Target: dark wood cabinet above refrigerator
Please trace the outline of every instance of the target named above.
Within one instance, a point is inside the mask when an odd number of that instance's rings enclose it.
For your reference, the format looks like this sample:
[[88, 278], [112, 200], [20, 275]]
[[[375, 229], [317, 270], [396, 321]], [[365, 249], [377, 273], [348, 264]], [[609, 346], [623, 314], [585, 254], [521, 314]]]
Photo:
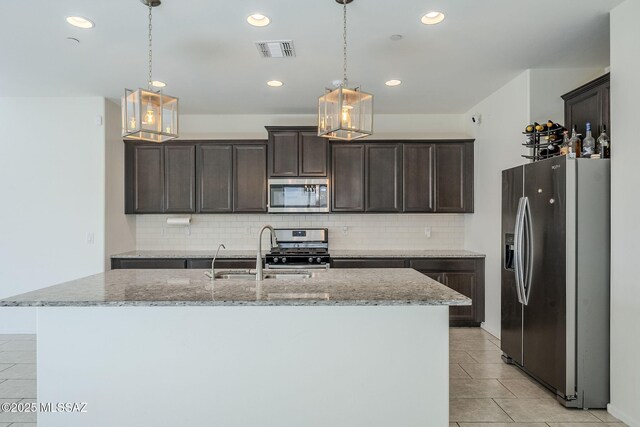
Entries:
[[610, 116], [610, 75], [608, 73], [562, 96], [562, 98], [565, 102], [565, 125], [568, 129], [572, 129], [574, 125], [577, 125], [578, 133], [586, 136], [586, 123], [591, 122], [594, 138], [597, 138], [602, 129], [603, 125], [607, 127], [607, 133], [611, 137]]

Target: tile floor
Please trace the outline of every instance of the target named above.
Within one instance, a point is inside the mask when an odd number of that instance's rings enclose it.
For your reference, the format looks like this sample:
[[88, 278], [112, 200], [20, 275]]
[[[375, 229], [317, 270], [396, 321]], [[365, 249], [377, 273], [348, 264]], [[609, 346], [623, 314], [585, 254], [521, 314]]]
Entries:
[[591, 410], [567, 409], [557, 403], [550, 392], [540, 386], [516, 368], [502, 363], [499, 340], [480, 328], [450, 328], [450, 427], [584, 427], [625, 426], [621, 422], [603, 410]]
[[[622, 423], [603, 410], [588, 411], [564, 408], [556, 402], [548, 391], [539, 386], [515, 368], [505, 364], [500, 360], [499, 340], [480, 328], [450, 328], [450, 427], [623, 427]], [[0, 402], [34, 402], [36, 397], [36, 344], [35, 335], [0, 335]], [[36, 427], [36, 414], [28, 414], [0, 412], [0, 427]]]
[[[24, 334], [0, 335], [0, 403], [22, 402], [27, 403], [35, 402], [36, 396], [36, 335]], [[0, 427], [36, 427], [36, 413], [13, 413], [0, 411]]]

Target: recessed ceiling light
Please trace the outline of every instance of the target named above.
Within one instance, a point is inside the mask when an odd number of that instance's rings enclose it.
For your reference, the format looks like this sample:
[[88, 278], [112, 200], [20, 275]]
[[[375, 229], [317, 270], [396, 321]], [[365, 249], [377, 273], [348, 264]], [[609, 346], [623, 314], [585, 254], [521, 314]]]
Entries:
[[69, 41], [75, 42], [76, 44], [80, 43], [80, 40], [76, 38], [72, 37], [67, 37], [66, 39]]
[[66, 20], [69, 24], [79, 28], [85, 29], [89, 29], [94, 27], [94, 23], [90, 20], [86, 18], [78, 16], [68, 16], [70, 17], [66, 17]]
[[386, 85], [391, 87], [400, 85], [402, 82], [401, 80], [393, 79], [385, 82]]
[[421, 22], [426, 25], [433, 25], [437, 24], [441, 22], [445, 19], [445, 15], [441, 12], [435, 11], [431, 11], [426, 14], [421, 18]]
[[270, 21], [270, 20], [267, 16], [260, 14], [253, 14], [247, 17], [247, 21], [250, 25], [258, 27], [261, 27], [269, 25]]
[[271, 87], [279, 87], [283, 86], [283, 82], [278, 80], [271, 80], [267, 82], [267, 85]]
[[161, 81], [155, 80], [151, 83], [153, 87], [161, 88], [166, 87], [166, 83]]
[[393, 41], [398, 41], [402, 39], [404, 37], [400, 34], [394, 34], [390, 36], [390, 39]]

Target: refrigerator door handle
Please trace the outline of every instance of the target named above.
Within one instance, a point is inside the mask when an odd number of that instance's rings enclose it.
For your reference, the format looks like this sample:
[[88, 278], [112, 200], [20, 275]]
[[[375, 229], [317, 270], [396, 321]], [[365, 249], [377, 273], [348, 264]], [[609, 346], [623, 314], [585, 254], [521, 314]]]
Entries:
[[528, 198], [524, 196], [523, 211], [523, 219], [522, 223], [523, 233], [526, 237], [526, 257], [523, 256], [524, 262], [522, 288], [524, 304], [528, 306], [532, 284], [533, 246], [532, 218], [530, 204]]
[[522, 291], [523, 287], [523, 263], [522, 252], [523, 234], [524, 196], [519, 201], [515, 224], [514, 237], [514, 269], [517, 295], [519, 303], [524, 303], [524, 296]]

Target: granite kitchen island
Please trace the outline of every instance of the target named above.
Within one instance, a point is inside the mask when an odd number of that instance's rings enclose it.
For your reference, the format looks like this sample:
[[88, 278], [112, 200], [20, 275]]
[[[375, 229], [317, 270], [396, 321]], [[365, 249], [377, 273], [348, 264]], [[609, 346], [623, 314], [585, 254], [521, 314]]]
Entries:
[[85, 413], [39, 413], [40, 426], [140, 426], [199, 425], [234, 426], [446, 426], [448, 421], [448, 305], [470, 305], [470, 299], [411, 269], [335, 269], [315, 272], [309, 278], [267, 279], [260, 281], [244, 279], [209, 279], [203, 270], [115, 270], [2, 300], [0, 306], [38, 306], [38, 402], [86, 402]]

